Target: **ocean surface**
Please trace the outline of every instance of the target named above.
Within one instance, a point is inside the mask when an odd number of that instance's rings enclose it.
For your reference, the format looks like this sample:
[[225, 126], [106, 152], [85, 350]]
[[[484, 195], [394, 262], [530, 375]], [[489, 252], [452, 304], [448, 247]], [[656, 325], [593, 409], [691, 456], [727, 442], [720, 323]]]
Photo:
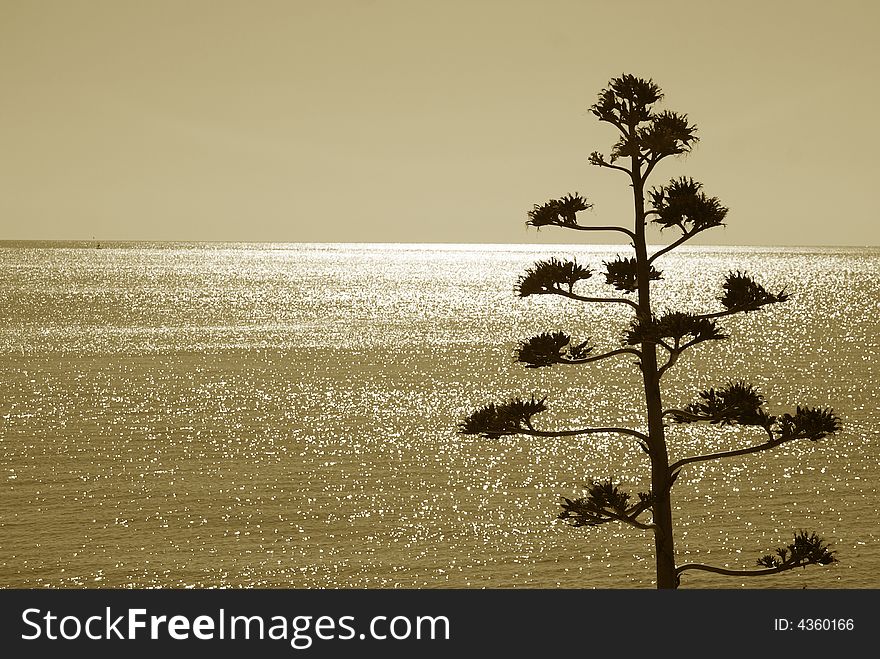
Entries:
[[[457, 433], [457, 423], [476, 407], [518, 396], [546, 396], [550, 410], [534, 419], [543, 430], [619, 424], [643, 429], [640, 375], [628, 356], [576, 367], [526, 369], [512, 359], [517, 342], [545, 330], [562, 330], [610, 349], [619, 347], [630, 310], [543, 296], [520, 299], [513, 293], [517, 279], [537, 258], [572, 257], [595, 268], [625, 249], [608, 246], [126, 243], [2, 243], [0, 252], [0, 587], [559, 588], [651, 588], [655, 576], [651, 534], [614, 524], [576, 530], [556, 520], [562, 497], [579, 496], [590, 478], [616, 477], [634, 492], [648, 489], [646, 458], [634, 442], [619, 436], [481, 439]], [[653, 286], [657, 310], [717, 311], [723, 278], [731, 270], [747, 271], [773, 291], [784, 286], [792, 298], [785, 304], [719, 321], [732, 338], [695, 347], [664, 378], [664, 406], [684, 406], [702, 389], [742, 378], [757, 386], [777, 415], [800, 405], [832, 406], [844, 420], [840, 434], [817, 442], [792, 442], [769, 452], [686, 466], [673, 491], [677, 560], [746, 569], [802, 529], [815, 530], [832, 544], [840, 563], [755, 579], [686, 572], [681, 585], [692, 588], [880, 588], [880, 392], [880, 248], [681, 248], [658, 261], [664, 277]], [[762, 442], [754, 430], [691, 425], [668, 429], [672, 459]], [[585, 294], [609, 293], [600, 274], [582, 285]]]

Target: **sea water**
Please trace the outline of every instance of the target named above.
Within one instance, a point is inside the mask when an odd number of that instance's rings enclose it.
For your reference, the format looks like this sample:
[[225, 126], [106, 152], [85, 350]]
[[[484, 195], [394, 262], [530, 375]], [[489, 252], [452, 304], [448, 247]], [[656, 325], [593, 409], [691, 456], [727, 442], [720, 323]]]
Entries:
[[[645, 429], [640, 374], [629, 354], [589, 365], [526, 369], [512, 358], [518, 342], [544, 331], [561, 330], [606, 349], [619, 348], [632, 313], [626, 305], [587, 304], [551, 296], [517, 297], [516, 279], [537, 259], [572, 258], [597, 270], [624, 249], [607, 246], [140, 243], [3, 243], [0, 251], [0, 587], [557, 588], [649, 588], [655, 579], [651, 533], [616, 524], [574, 529], [556, 519], [562, 498], [580, 496], [589, 480], [613, 477], [632, 493], [649, 489], [647, 458], [632, 439], [617, 435], [553, 438], [513, 437], [492, 440], [459, 434], [460, 419], [481, 405], [534, 395], [547, 398], [548, 411], [534, 418], [539, 429], [550, 430], [616, 425]], [[796, 405], [832, 406], [842, 419], [842, 432], [817, 442], [797, 441], [768, 452], [688, 465], [673, 488], [677, 560], [745, 570], [804, 528], [828, 539], [840, 562], [757, 579], [685, 572], [682, 586], [700, 588], [880, 588], [878, 465], [880, 250], [872, 248], [689, 247], [660, 258], [663, 279], [652, 284], [656, 311], [717, 312], [723, 279], [731, 271], [746, 271], [773, 292], [784, 287], [791, 300], [762, 311], [719, 319], [731, 338], [699, 345], [685, 355], [663, 378], [664, 406], [684, 406], [706, 388], [744, 378], [764, 393], [770, 413], [792, 412]], [[758, 444], [763, 438], [752, 429], [693, 425], [668, 427], [671, 459]], [[599, 274], [579, 285], [584, 295], [615, 295]]]

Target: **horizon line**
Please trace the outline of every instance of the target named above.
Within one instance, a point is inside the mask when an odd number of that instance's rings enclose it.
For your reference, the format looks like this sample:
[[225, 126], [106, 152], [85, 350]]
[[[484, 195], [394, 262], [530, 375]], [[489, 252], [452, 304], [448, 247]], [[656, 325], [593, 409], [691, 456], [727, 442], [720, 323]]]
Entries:
[[[605, 248], [631, 247], [630, 243], [542, 243], [520, 242], [486, 242], [418, 241], [303, 241], [214, 239], [208, 240], [184, 239], [100, 239], [92, 238], [82, 239], [72, 238], [6, 239], [0, 238], [0, 245], [12, 243], [57, 243], [117, 244], [132, 243], [153, 244], [157, 243], [214, 244], [281, 245], [403, 245], [470, 246], [512, 247], [519, 246], [578, 248], [592, 247]], [[678, 246], [682, 248], [759, 247], [774, 248], [837, 248], [854, 249], [879, 248], [880, 244], [864, 244], [860, 245], [844, 244], [773, 244], [765, 243], [759, 244], [745, 243], [727, 244], [723, 243], [703, 244], [685, 244]], [[649, 243], [647, 247], [664, 247], [670, 243]]]

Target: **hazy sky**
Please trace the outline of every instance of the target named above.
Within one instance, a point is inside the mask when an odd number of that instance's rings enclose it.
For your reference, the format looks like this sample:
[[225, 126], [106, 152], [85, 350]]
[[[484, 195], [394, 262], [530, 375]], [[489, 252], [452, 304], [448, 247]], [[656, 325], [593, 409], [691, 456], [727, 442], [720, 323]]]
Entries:
[[93, 239], [397, 242], [611, 242], [615, 234], [572, 235], [560, 229], [525, 229], [526, 212], [535, 204], [576, 190], [596, 203], [589, 221], [631, 223], [629, 189], [623, 175], [586, 164], [591, 150], [608, 151], [616, 135], [587, 111], [610, 77], [626, 72], [654, 79], [666, 93], [664, 107], [689, 114], [702, 140], [690, 156], [666, 161], [651, 181], [658, 185], [679, 174], [693, 176], [731, 209], [727, 227], [708, 232], [702, 242], [721, 244], [880, 245], [877, 205], [880, 92], [880, 1], [701, 1], [277, 0], [0, 0], [0, 239]]

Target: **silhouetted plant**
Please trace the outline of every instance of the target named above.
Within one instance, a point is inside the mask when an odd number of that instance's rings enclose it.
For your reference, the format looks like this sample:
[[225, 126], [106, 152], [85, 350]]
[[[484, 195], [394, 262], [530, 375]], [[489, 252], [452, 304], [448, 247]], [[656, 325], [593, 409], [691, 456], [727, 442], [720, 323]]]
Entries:
[[[637, 264], [635, 258], [626, 258], [618, 257], [613, 261], [603, 263], [606, 269], [606, 283], [611, 285], [617, 290], [629, 292], [634, 292], [638, 289], [637, 276]], [[661, 273], [652, 267], [649, 267], [649, 280], [657, 280], [661, 279]]]
[[564, 497], [563, 512], [558, 515], [559, 519], [565, 520], [573, 526], [594, 526], [613, 521], [619, 521], [630, 524], [642, 529], [649, 529], [650, 526], [638, 521], [638, 517], [642, 512], [650, 507], [652, 498], [650, 493], [638, 493], [639, 502], [631, 506], [627, 505], [632, 495], [622, 491], [611, 479], [601, 482], [593, 481], [588, 485], [587, 497], [573, 500]]
[[543, 333], [529, 339], [521, 344], [516, 353], [517, 360], [525, 364], [527, 368], [535, 368], [545, 366], [550, 366], [557, 363], [574, 363], [588, 358], [587, 356], [592, 350], [587, 341], [571, 346], [571, 337], [562, 332], [554, 332], [552, 333]]
[[786, 547], [776, 548], [776, 556], [767, 555], [757, 561], [758, 565], [770, 568], [781, 568], [785, 566], [797, 567], [812, 564], [827, 565], [836, 561], [833, 555], [835, 552], [830, 551], [826, 542], [814, 533], [801, 531], [796, 534], [793, 542]]
[[592, 277], [592, 271], [588, 268], [581, 266], [574, 261], [562, 261], [552, 257], [550, 260], [537, 262], [534, 267], [527, 270], [525, 275], [520, 278], [518, 284], [518, 290], [520, 297], [526, 297], [530, 295], [556, 293], [564, 286], [568, 293], [573, 293], [574, 283]]
[[576, 212], [593, 207], [582, 197], [576, 193], [567, 195], [559, 199], [552, 199], [541, 205], [535, 205], [533, 210], [529, 212], [527, 224], [537, 227], [552, 225], [563, 226], [576, 226]]
[[532, 429], [531, 419], [533, 415], [546, 410], [544, 399], [537, 400], [533, 397], [528, 401], [517, 399], [509, 403], [498, 405], [490, 404], [474, 412], [461, 423], [460, 430], [466, 434], [479, 434], [487, 438], [497, 438], [502, 436], [515, 434]]
[[[798, 406], [794, 412], [774, 416], [764, 409], [764, 396], [742, 379], [700, 392], [697, 400], [678, 409], [663, 409], [661, 379], [685, 351], [701, 343], [728, 338], [715, 319], [738, 313], [753, 312], [789, 299], [784, 290], [772, 293], [745, 272], [730, 272], [721, 286], [721, 311], [698, 314], [675, 311], [656, 316], [651, 305], [651, 282], [662, 278], [653, 263], [700, 232], [723, 225], [729, 210], [716, 198], [707, 196], [693, 178], [679, 177], [646, 193], [646, 181], [663, 158], [689, 152], [698, 138], [686, 115], [653, 109], [664, 95], [654, 82], [626, 74], [611, 80], [590, 110], [598, 119], [615, 127], [620, 136], [608, 156], [594, 151], [589, 158], [591, 165], [624, 173], [632, 186], [635, 212], [633, 228], [579, 224], [576, 213], [593, 208], [587, 199], [576, 193], [533, 206], [526, 224], [536, 227], [556, 226], [572, 230], [618, 232], [628, 237], [635, 254], [605, 262], [605, 283], [628, 296], [591, 297], [575, 290], [578, 283], [593, 276], [590, 267], [554, 258], [538, 262], [518, 280], [516, 291], [520, 297], [550, 293], [585, 302], [620, 304], [630, 307], [634, 315], [622, 338], [623, 347], [600, 353], [587, 341], [575, 344], [570, 335], [560, 331], [545, 332], [520, 343], [514, 356], [528, 368], [591, 363], [624, 354], [635, 355], [642, 375], [645, 400], [644, 430], [621, 427], [596, 427], [568, 430], [536, 429], [532, 418], [548, 409], [545, 399], [516, 400], [500, 405], [491, 404], [472, 413], [460, 425], [460, 432], [492, 438], [518, 434], [549, 438], [614, 432], [633, 438], [650, 459], [651, 492], [638, 494], [637, 503], [613, 479], [589, 482], [584, 498], [564, 498], [559, 518], [578, 528], [618, 521], [654, 533], [657, 588], [678, 588], [681, 574], [690, 569], [737, 576], [773, 574], [805, 565], [827, 565], [836, 561], [825, 540], [813, 532], [797, 531], [793, 542], [756, 561], [760, 569], [734, 570], [700, 564], [676, 565], [671, 508], [671, 490], [682, 469], [693, 463], [761, 452], [798, 439], [817, 441], [840, 430], [840, 420], [830, 408]], [[665, 437], [667, 418], [677, 424], [703, 423], [763, 430], [767, 440], [743, 448], [670, 460]], [[676, 230], [681, 235], [649, 256], [645, 232], [650, 221], [663, 231]]]
[[786, 301], [789, 297], [784, 291], [774, 294], [769, 293], [765, 288], [756, 282], [746, 273], [731, 271], [723, 285], [724, 295], [720, 298], [720, 302], [730, 312], [743, 311], [751, 311], [756, 310], [765, 305]]

